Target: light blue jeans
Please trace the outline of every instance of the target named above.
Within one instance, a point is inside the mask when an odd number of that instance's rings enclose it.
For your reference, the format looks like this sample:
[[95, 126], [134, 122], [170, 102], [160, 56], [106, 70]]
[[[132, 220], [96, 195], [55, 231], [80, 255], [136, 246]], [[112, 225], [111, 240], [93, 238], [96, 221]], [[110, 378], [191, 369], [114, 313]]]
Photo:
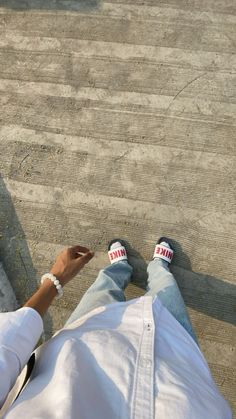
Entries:
[[[90, 288], [86, 292], [78, 305], [71, 315], [66, 324], [67, 325], [78, 319], [92, 310], [101, 306], [116, 302], [121, 302], [125, 301], [125, 296], [124, 291], [130, 281], [133, 268], [125, 261], [121, 261], [110, 265], [100, 271], [97, 278]], [[197, 339], [195, 334], [183, 299], [177, 284], [173, 276], [168, 267], [168, 263], [161, 259], [157, 258], [149, 263], [147, 270], [148, 274], [147, 287], [147, 291], [146, 295], [158, 296], [162, 303], [176, 319], [187, 331], [197, 343]]]

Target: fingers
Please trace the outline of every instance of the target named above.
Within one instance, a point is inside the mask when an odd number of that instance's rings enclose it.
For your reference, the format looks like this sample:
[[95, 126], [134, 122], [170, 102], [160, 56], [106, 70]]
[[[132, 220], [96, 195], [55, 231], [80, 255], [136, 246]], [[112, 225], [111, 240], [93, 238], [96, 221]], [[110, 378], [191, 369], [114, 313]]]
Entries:
[[85, 247], [78, 245], [74, 246], [69, 248], [70, 254], [74, 257], [78, 256], [78, 252], [79, 253], [85, 254], [89, 252], [89, 249]]
[[94, 252], [89, 251], [86, 253], [78, 259], [78, 263], [81, 267], [81, 265], [83, 266], [89, 262], [93, 257], [94, 256]]

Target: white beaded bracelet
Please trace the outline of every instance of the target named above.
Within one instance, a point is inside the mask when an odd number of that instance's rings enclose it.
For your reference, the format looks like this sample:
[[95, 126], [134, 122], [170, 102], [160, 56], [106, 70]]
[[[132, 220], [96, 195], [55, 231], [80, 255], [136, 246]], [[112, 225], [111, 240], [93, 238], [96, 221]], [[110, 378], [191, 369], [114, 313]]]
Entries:
[[63, 290], [61, 285], [59, 281], [54, 275], [50, 273], [45, 273], [41, 278], [41, 283], [42, 285], [45, 280], [46, 279], [50, 279], [52, 281], [56, 288], [58, 293], [57, 299], [61, 298], [63, 295]]

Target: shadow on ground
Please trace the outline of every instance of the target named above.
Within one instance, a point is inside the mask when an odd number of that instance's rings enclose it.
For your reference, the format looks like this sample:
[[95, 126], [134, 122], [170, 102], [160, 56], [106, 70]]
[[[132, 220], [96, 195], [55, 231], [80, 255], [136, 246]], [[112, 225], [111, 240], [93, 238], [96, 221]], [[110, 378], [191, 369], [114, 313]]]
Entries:
[[[178, 284], [185, 301], [188, 306], [211, 317], [236, 325], [236, 286], [230, 283], [224, 281], [213, 276], [196, 273], [192, 271], [191, 263], [189, 258], [183, 251], [181, 246], [177, 241], [169, 239], [175, 251], [175, 255], [171, 266], [171, 270]], [[146, 289], [147, 273], [147, 263], [139, 253], [125, 240], [125, 244], [128, 251], [129, 261], [134, 270], [132, 280], [134, 285], [144, 290]]]
[[62, 10], [83, 12], [87, 12], [90, 10], [99, 8], [100, 0], [0, 0], [0, 7], [3, 7], [18, 10], [26, 10], [30, 9], [41, 10], [43, 9], [48, 10]]
[[170, 240], [175, 250], [175, 255], [171, 269], [177, 281], [186, 302], [188, 306], [211, 317], [236, 325], [236, 287], [235, 285], [218, 278], [209, 275], [198, 273], [192, 271], [191, 263], [189, 257], [184, 253], [180, 244], [176, 241]]
[[135, 250], [127, 240], [123, 240], [125, 247], [126, 247], [130, 265], [133, 267], [132, 281], [134, 285], [135, 285], [144, 290], [146, 289], [147, 277], [148, 277], [147, 272], [147, 264], [145, 260], [140, 253]]
[[[15, 293], [19, 306], [22, 306], [37, 288], [37, 283], [36, 272], [33, 265], [26, 238], [18, 218], [9, 192], [8, 191], [3, 179], [0, 174], [0, 260], [3, 264], [5, 271]], [[45, 321], [48, 331], [52, 330], [52, 322], [49, 314], [45, 317]]]

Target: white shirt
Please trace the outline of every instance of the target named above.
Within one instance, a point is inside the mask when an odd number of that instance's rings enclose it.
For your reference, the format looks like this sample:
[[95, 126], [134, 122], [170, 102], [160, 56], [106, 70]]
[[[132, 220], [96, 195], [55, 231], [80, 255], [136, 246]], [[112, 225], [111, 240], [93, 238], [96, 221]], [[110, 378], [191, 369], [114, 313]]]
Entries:
[[[94, 310], [69, 326], [56, 333], [51, 339], [36, 350], [36, 361], [30, 381], [10, 408], [4, 417], [8, 419], [68, 418], [85, 419], [210, 419], [232, 419], [231, 409], [215, 385], [206, 362], [199, 348], [190, 336], [162, 304], [158, 298], [153, 302], [151, 297], [142, 297], [123, 303], [116, 303]], [[23, 308], [15, 312], [0, 314], [0, 404], [4, 401], [17, 376], [27, 361], [42, 331], [42, 321], [37, 312], [29, 308]]]

